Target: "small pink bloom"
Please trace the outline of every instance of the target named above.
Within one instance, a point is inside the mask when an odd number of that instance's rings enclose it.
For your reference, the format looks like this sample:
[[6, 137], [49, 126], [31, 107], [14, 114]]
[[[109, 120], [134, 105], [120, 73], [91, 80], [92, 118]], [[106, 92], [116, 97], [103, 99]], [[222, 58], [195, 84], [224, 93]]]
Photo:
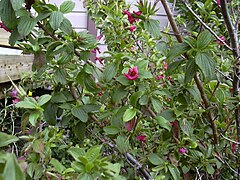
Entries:
[[135, 119], [133, 119], [125, 123], [125, 129], [129, 132], [135, 127], [136, 123]]
[[99, 63], [103, 65], [102, 59], [98, 57], [96, 57], [95, 60], [99, 62]]
[[138, 16], [139, 16], [143, 13], [140, 11], [136, 11], [138, 12], [133, 11], [134, 14]]
[[135, 49], [135, 47], [133, 45], [131, 48], [131, 51], [134, 51]]
[[219, 36], [219, 37], [222, 41], [217, 40], [216, 40], [219, 45], [222, 45], [223, 44], [222, 40], [223, 41], [225, 41], [225, 37], [223, 36]]
[[13, 90], [12, 90], [11, 94], [10, 92], [11, 97], [16, 98], [18, 93], [19, 92], [15, 89]]
[[171, 76], [169, 76], [168, 75], [167, 80], [171, 81]]
[[164, 70], [167, 70], [168, 64], [168, 63], [164, 61]]
[[142, 142], [145, 143], [146, 143], [146, 136], [144, 135], [140, 135], [136, 137], [137, 140]]
[[217, 3], [220, 7], [221, 5], [221, 4], [220, 0], [217, 0]]
[[156, 80], [160, 80], [164, 78], [164, 74], [162, 74], [155, 77]]
[[128, 20], [130, 24], [133, 24], [136, 20], [131, 14], [129, 17], [128, 15]]
[[21, 101], [19, 98], [15, 98], [12, 102], [14, 104], [15, 104]]
[[180, 154], [184, 154], [188, 152], [187, 151], [185, 148], [181, 147], [178, 151]]
[[126, 15], [131, 16], [131, 13], [130, 12], [126, 10], [122, 10], [122, 13]]
[[129, 30], [132, 32], [136, 30], [136, 26], [134, 25], [130, 27], [129, 26]]
[[233, 153], [236, 153], [237, 151], [237, 143], [232, 143], [232, 144], [231, 148]]
[[101, 35], [97, 36], [97, 40], [100, 41], [102, 39], [103, 35], [104, 34], [99, 34]]
[[96, 53], [97, 51], [100, 55], [101, 52], [99, 48], [97, 47], [94, 49], [90, 50], [91, 53]]
[[0, 28], [3, 28], [5, 31], [10, 32], [12, 31], [10, 30], [1, 22], [0, 23]]
[[98, 93], [99, 98], [100, 97], [104, 94], [103, 93], [102, 91]]
[[136, 66], [133, 68], [129, 68], [129, 70], [127, 74], [125, 72], [124, 76], [129, 80], [133, 80], [137, 79], [139, 75], [138, 71], [138, 67]]

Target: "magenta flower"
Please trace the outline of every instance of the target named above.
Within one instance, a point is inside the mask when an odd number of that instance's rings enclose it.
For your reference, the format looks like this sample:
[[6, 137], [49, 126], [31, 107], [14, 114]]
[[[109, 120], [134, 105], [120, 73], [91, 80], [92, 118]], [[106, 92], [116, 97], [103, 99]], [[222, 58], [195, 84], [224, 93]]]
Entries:
[[135, 119], [133, 119], [125, 123], [125, 129], [129, 132], [135, 127], [136, 123]]
[[97, 47], [94, 49], [90, 50], [91, 53], [96, 53], [97, 51], [100, 55], [101, 52], [99, 48]]
[[168, 63], [164, 61], [163, 64], [164, 62], [164, 70], [167, 70], [168, 66]]
[[129, 26], [129, 30], [132, 32], [136, 30], [136, 26], [134, 25], [130, 27]]
[[122, 10], [123, 14], [130, 16], [131, 16], [131, 13], [130, 12], [126, 10]]
[[102, 59], [98, 57], [96, 57], [95, 60], [99, 62], [99, 63], [103, 65]]
[[183, 154], [187, 153], [187, 149], [186, 149], [182, 147], [177, 151], [181, 154]]
[[18, 93], [19, 92], [15, 89], [13, 90], [12, 90], [11, 94], [10, 92], [11, 97], [16, 98]]
[[5, 31], [10, 32], [12, 31], [10, 30], [1, 22], [0, 23], [0, 28], [3, 28]]
[[221, 41], [218, 40], [217, 41], [218, 44], [221, 45], [224, 43], [222, 42], [223, 41], [225, 41], [225, 37], [223, 36], [219, 36], [220, 39], [222, 40], [222, 41]]
[[14, 98], [16, 99], [12, 100], [12, 103], [15, 104], [21, 101], [19, 98]]
[[164, 74], [162, 74], [155, 77], [156, 80], [160, 80], [164, 78]]
[[221, 5], [221, 4], [220, 0], [217, 0], [217, 3], [220, 7]]
[[100, 41], [102, 39], [103, 35], [104, 34], [99, 34], [101, 35], [97, 36], [97, 40]]
[[134, 14], [138, 16], [139, 16], [143, 13], [140, 11], [136, 11], [138, 12], [133, 11]]
[[139, 75], [138, 71], [138, 67], [136, 66], [133, 68], [129, 68], [129, 70], [127, 74], [125, 72], [124, 76], [129, 80], [133, 80], [137, 79]]
[[130, 24], [133, 24], [136, 20], [133, 16], [129, 11], [124, 10], [122, 11], [123, 13], [124, 14], [128, 16], [128, 20]]
[[231, 148], [233, 153], [236, 153], [237, 151], [237, 143], [232, 143]]
[[142, 142], [145, 143], [146, 143], [146, 136], [144, 135], [140, 135], [136, 137], [137, 140]]

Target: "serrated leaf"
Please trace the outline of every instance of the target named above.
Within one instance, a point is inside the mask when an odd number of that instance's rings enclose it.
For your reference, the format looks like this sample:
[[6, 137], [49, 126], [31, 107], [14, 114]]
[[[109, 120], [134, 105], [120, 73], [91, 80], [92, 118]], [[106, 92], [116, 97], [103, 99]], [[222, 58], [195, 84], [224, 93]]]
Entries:
[[74, 109], [73, 107], [71, 111], [72, 113], [72, 114], [83, 122], [87, 122], [88, 118], [88, 114], [87, 113], [84, 109], [83, 107], [74, 107]]
[[103, 75], [103, 79], [107, 82], [109, 82], [112, 78], [116, 76], [118, 69], [117, 65], [115, 63], [111, 63], [109, 64], [104, 68]]
[[25, 1], [26, 0], [10, 0], [12, 5], [13, 9], [16, 11], [22, 8]]
[[183, 63], [184, 63], [184, 60], [178, 60], [176, 61], [175, 61], [169, 64], [167, 68], [166, 73], [167, 76], [172, 75], [177, 68]]
[[178, 168], [173, 165], [169, 165], [168, 168], [174, 180], [178, 180], [181, 179], [180, 173], [178, 169]]
[[62, 173], [66, 168], [57, 160], [58, 159], [52, 158], [50, 162], [50, 164], [55, 168], [53, 169], [59, 173]]
[[50, 16], [49, 22], [51, 26], [53, 29], [53, 30], [57, 30], [60, 26], [63, 21], [64, 17], [62, 12], [57, 11], [53, 11], [51, 15]]
[[58, 46], [62, 45], [62, 42], [60, 41], [56, 41], [51, 43], [50, 43], [48, 47], [47, 48], [46, 56], [48, 59], [51, 55], [52, 57], [52, 53]]
[[154, 97], [149, 98], [151, 99], [151, 101], [154, 111], [158, 113], [162, 110], [162, 102], [158, 99]]
[[123, 116], [123, 121], [126, 122], [127, 122], [134, 118], [137, 112], [137, 110], [133, 108], [130, 108], [126, 110]]
[[11, 30], [15, 29], [17, 25], [17, 19], [15, 13], [15, 12], [10, 1], [8, 0], [1, 0], [0, 3], [0, 14], [1, 20], [6, 27]]
[[20, 20], [18, 24], [18, 30], [19, 34], [23, 36], [27, 36], [32, 30], [35, 26], [37, 22], [36, 19], [32, 18], [31, 18], [28, 16], [22, 16], [24, 17], [20, 17]]
[[159, 38], [161, 36], [160, 29], [160, 22], [158, 20], [150, 19], [149, 20], [145, 20], [144, 23], [144, 28], [155, 38]]
[[64, 85], [67, 83], [66, 76], [67, 78], [67, 74], [66, 70], [58, 68], [55, 72], [54, 74], [54, 78], [56, 82]]
[[198, 35], [197, 44], [197, 48], [200, 49], [204, 49], [209, 45], [212, 40], [212, 36], [210, 32], [208, 30], [204, 30], [206, 31], [201, 32], [199, 36]]
[[156, 119], [158, 124], [162, 127], [168, 130], [169, 131], [171, 131], [172, 126], [171, 126], [170, 122], [163, 117], [162, 116], [158, 116], [154, 118]]
[[195, 57], [195, 62], [198, 66], [203, 74], [206, 82], [208, 82], [213, 79], [215, 78], [215, 63], [212, 57], [209, 53], [201, 52], [197, 52], [196, 59]]
[[65, 14], [65, 13], [69, 13], [70, 12], [74, 9], [75, 5], [75, 3], [73, 1], [69, 0], [65, 1], [60, 5], [60, 11]]
[[85, 149], [80, 148], [72, 147], [68, 150], [68, 152], [76, 161], [80, 162], [79, 157], [84, 156], [86, 154], [84, 150]]
[[88, 161], [89, 162], [94, 162], [100, 155], [101, 150], [102, 146], [97, 145], [92, 147], [86, 152], [85, 157]]
[[185, 42], [183, 43], [177, 43], [175, 44], [171, 47], [167, 57], [169, 60], [172, 60], [177, 57], [181, 55], [182, 54], [183, 54], [189, 50], [190, 50], [190, 46], [186, 43]]
[[134, 93], [133, 93], [130, 98], [130, 104], [135, 107], [136, 106], [139, 99], [144, 93], [143, 91], [139, 91]]
[[60, 26], [60, 30], [62, 30], [65, 34], [70, 35], [71, 34], [73, 30], [71, 22], [66, 18], [64, 18]]
[[192, 81], [193, 77], [194, 77], [198, 70], [198, 67], [193, 59], [192, 59], [188, 60], [188, 61], [186, 65], [186, 67], [184, 81], [186, 84]]

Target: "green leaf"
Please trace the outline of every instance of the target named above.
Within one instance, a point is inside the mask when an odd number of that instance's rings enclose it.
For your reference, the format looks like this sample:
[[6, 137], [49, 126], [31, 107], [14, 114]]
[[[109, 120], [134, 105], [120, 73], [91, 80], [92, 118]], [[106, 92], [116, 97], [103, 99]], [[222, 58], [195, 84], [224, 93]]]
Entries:
[[59, 173], [61, 173], [66, 169], [57, 159], [53, 158], [52, 158], [50, 162], [50, 163], [54, 168], [55, 171]]
[[201, 99], [201, 95], [196, 85], [186, 88], [188, 91], [190, 93], [197, 103], [200, 103]]
[[22, 8], [25, 1], [26, 0], [10, 0], [12, 5], [13, 9], [16, 11]]
[[177, 68], [186, 61], [184, 60], [179, 60], [175, 61], [169, 64], [166, 71], [166, 76], [172, 75]]
[[133, 81], [128, 80], [125, 76], [122, 75], [116, 78], [116, 80], [120, 83], [125, 86], [129, 86], [129, 85], [133, 84]]
[[20, 35], [16, 27], [11, 33], [10, 37], [9, 38], [9, 44], [12, 46], [14, 46], [17, 40], [20, 39], [21, 36]]
[[67, 73], [65, 69], [61, 69], [59, 68], [55, 71], [54, 76], [54, 78], [56, 82], [64, 85], [67, 83], [66, 76], [67, 78]]
[[186, 136], [191, 136], [193, 132], [192, 123], [192, 122], [185, 119], [184, 119], [180, 121], [179, 120], [180, 127], [184, 134], [188, 135]]
[[102, 146], [97, 145], [92, 147], [86, 152], [85, 157], [88, 161], [89, 162], [94, 162], [100, 155], [101, 150]]
[[126, 91], [126, 87], [122, 86], [118, 87], [118, 85], [114, 90], [114, 92], [112, 96], [112, 99], [114, 103], [118, 103], [124, 98], [127, 96], [129, 92], [128, 91], [127, 89]]
[[6, 27], [11, 30], [15, 29], [17, 25], [17, 19], [15, 13], [15, 12], [10, 1], [11, 0], [1, 0], [0, 3], [0, 14], [1, 20]]
[[53, 30], [57, 30], [60, 26], [64, 19], [63, 13], [58, 11], [53, 11], [51, 15], [50, 16], [49, 22], [51, 26], [53, 29]]
[[0, 132], [0, 147], [3, 147], [8, 145], [19, 140], [16, 136], [5, 134], [7, 133]]
[[65, 1], [60, 5], [60, 11], [65, 14], [65, 13], [69, 13], [70, 12], [74, 9], [75, 5], [75, 3], [73, 1], [69, 0]]
[[198, 35], [197, 44], [197, 48], [200, 49], [204, 49], [209, 45], [212, 40], [212, 36], [210, 32], [208, 30], [204, 30], [206, 31], [201, 32], [199, 36]]
[[152, 73], [149, 71], [145, 71], [141, 73], [140, 72], [139, 78], [142, 79], [149, 79], [153, 77]]
[[188, 61], [186, 65], [185, 76], [184, 81], [186, 84], [192, 81], [193, 77], [194, 77], [198, 70], [198, 67], [193, 59], [192, 59], [188, 60]]
[[121, 153], [124, 153], [128, 151], [130, 146], [129, 143], [128, 139], [124, 136], [120, 135], [117, 137], [117, 142], [116, 142], [118, 149]]
[[27, 171], [28, 175], [33, 179], [39, 179], [41, 178], [43, 173], [43, 169], [41, 165], [41, 164], [34, 163], [30, 163], [29, 165], [28, 163]]
[[38, 101], [38, 105], [41, 106], [45, 104], [50, 100], [52, 96], [47, 94], [40, 96], [37, 101]]
[[48, 47], [47, 48], [46, 57], [48, 58], [53, 56], [52, 53], [56, 48], [63, 44], [63, 42], [59, 41], [55, 41], [51, 43], [50, 43]]
[[144, 23], [144, 27], [153, 37], [158, 39], [158, 37], [159, 39], [161, 35], [160, 30], [160, 21], [152, 19], [148, 19], [150, 20], [145, 20]]
[[170, 49], [169, 53], [167, 57], [169, 60], [172, 60], [177, 57], [181, 55], [182, 54], [183, 54], [189, 50], [190, 50], [190, 46], [186, 43], [185, 42], [183, 43], [177, 43], [173, 45]]
[[7, 159], [2, 176], [4, 180], [23, 180], [25, 179], [24, 174], [21, 169], [19, 165], [17, 164], [17, 160], [15, 154], [7, 154], [6, 161]]
[[32, 109], [36, 109], [37, 108], [36, 104], [33, 103], [29, 101], [26, 100], [22, 101], [21, 101], [14, 105], [18, 108]]
[[149, 98], [151, 99], [151, 101], [154, 111], [158, 113], [162, 110], [162, 102], [158, 99], [154, 97]]
[[73, 30], [71, 22], [66, 18], [64, 18], [59, 28], [61, 29], [59, 30], [62, 30], [65, 34], [70, 35], [71, 34]]
[[112, 126], [107, 126], [102, 129], [106, 132], [107, 135], [113, 135], [118, 134], [120, 130], [119, 129], [118, 127]]
[[33, 29], [37, 23], [36, 19], [32, 18], [31, 18], [28, 16], [22, 16], [24, 17], [20, 17], [20, 20], [18, 24], [18, 30], [19, 34], [23, 36], [27, 36]]
[[133, 108], [130, 108], [126, 110], [123, 116], [123, 121], [126, 122], [130, 121], [132, 119], [136, 116], [137, 110]]
[[213, 174], [215, 171], [215, 170], [211, 164], [207, 164], [206, 167], [206, 169], [209, 174]]
[[81, 157], [85, 155], [85, 153], [84, 149], [80, 148], [72, 147], [68, 150], [68, 152], [76, 161], [80, 162], [79, 157]]
[[87, 113], [84, 109], [83, 107], [74, 107], [74, 109], [73, 107], [71, 111], [72, 113], [72, 114], [83, 122], [87, 122], [88, 118], [88, 114]]
[[37, 121], [40, 115], [40, 112], [39, 111], [35, 111], [34, 113], [34, 111], [30, 113], [29, 118], [29, 122], [30, 122], [32, 126], [36, 126]]
[[116, 76], [118, 69], [118, 65], [117, 67], [116, 63], [112, 63], [108, 64], [104, 69], [103, 74], [103, 79], [107, 82], [109, 82], [112, 78]]
[[44, 110], [44, 120], [50, 125], [55, 125], [56, 123], [56, 119], [58, 107], [57, 104], [53, 103], [50, 102], [49, 104], [48, 102]]
[[148, 158], [149, 160], [152, 164], [157, 166], [158, 165], [164, 164], [164, 160], [157, 155], [158, 154], [152, 153], [154, 154], [150, 154]]
[[172, 126], [171, 126], [170, 122], [163, 117], [162, 116], [158, 116], [154, 118], [156, 119], [158, 124], [163, 128], [168, 129], [166, 130], [171, 131]]
[[213, 79], [215, 78], [215, 63], [212, 57], [209, 53], [201, 52], [197, 52], [197, 54], [195, 60], [196, 63], [200, 69], [204, 76], [206, 82], [208, 82]]
[[180, 173], [178, 169], [178, 168], [173, 165], [169, 165], [168, 168], [174, 180], [178, 180], [181, 179]]
[[77, 180], [94, 180], [93, 176], [90, 174], [87, 173], [84, 173], [80, 174], [77, 178]]
[[[81, 143], [84, 139], [86, 132], [86, 130], [87, 124], [82, 122], [83, 121], [79, 121], [76, 125], [74, 125], [72, 129], [75, 135], [75, 138], [76, 136]], [[69, 124], [66, 125], [70, 125], [71, 121]]]
[[139, 91], [134, 93], [133, 93], [130, 98], [130, 104], [135, 107], [136, 106], [139, 99], [144, 93], [143, 91]]

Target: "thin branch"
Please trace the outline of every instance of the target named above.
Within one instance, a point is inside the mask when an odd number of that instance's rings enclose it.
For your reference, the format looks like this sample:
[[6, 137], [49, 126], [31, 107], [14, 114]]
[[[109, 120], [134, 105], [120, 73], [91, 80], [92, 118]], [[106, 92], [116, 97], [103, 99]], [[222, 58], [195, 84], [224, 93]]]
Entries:
[[214, 69], [225, 78], [231, 81], [232, 83], [233, 81], [234, 80], [230, 77], [226, 75], [217, 68]]
[[198, 16], [186, 2], [185, 0], [182, 0], [183, 3], [186, 7], [193, 15], [209, 32], [219, 41], [223, 43], [229, 50], [233, 51], [233, 47], [232, 49], [225, 41], [218, 37], [218, 35], [213, 31], [211, 27], [210, 27]]
[[[171, 25], [177, 39], [179, 43], [182, 43], [183, 41], [182, 37], [179, 32], [178, 28], [169, 7], [168, 8], [168, 4], [166, 0], [161, 0], [163, 6], [165, 10]], [[203, 84], [202, 83], [200, 79], [196, 74], [194, 77], [194, 79], [196, 84], [200, 92], [201, 96], [202, 99], [204, 103], [205, 109], [208, 109], [210, 107], [210, 103], [204, 90]], [[207, 113], [207, 115], [208, 119], [211, 125], [213, 132], [213, 142], [214, 144], [218, 144], [218, 136], [217, 127], [212, 114], [209, 110]]]
[[222, 134], [220, 134], [223, 138], [229, 141], [238, 145], [240, 144], [240, 142], [237, 142], [226, 137]]

